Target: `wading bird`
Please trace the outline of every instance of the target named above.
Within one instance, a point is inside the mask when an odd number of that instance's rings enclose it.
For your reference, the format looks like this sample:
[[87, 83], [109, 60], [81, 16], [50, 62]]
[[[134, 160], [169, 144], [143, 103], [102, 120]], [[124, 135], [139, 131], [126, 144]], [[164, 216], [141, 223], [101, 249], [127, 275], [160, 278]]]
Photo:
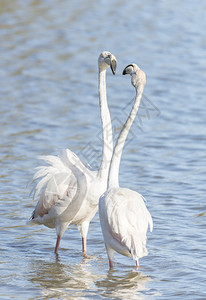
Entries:
[[106, 84], [106, 71], [109, 66], [115, 75], [116, 70], [116, 59], [114, 55], [107, 51], [103, 51], [98, 58], [99, 80], [99, 100], [102, 125], [103, 143], [102, 158], [99, 170], [94, 171], [85, 166], [81, 161], [78, 156], [68, 149], [62, 150], [58, 156], [44, 156], [40, 157], [49, 165], [37, 167], [38, 170], [32, 180], [39, 180], [34, 189], [34, 199], [40, 195], [40, 198], [31, 217], [30, 223], [41, 224], [52, 228], [56, 228], [57, 237], [55, 249], [55, 253], [58, 253], [60, 241], [69, 224], [76, 224], [82, 237], [82, 251], [84, 256], [87, 256], [86, 251], [86, 240], [90, 222], [98, 210], [98, 203], [100, 196], [106, 191], [109, 167], [113, 150], [113, 143], [111, 119], [107, 103]]
[[125, 188], [119, 187], [119, 168], [123, 149], [128, 133], [137, 113], [146, 81], [145, 73], [135, 64], [130, 64], [123, 70], [123, 75], [127, 74], [131, 74], [131, 81], [136, 90], [136, 95], [134, 104], [129, 116], [119, 135], [114, 149], [108, 176], [108, 186], [107, 190], [100, 199], [99, 204], [99, 211], [100, 221], [109, 262], [110, 269], [113, 267], [113, 259], [114, 251], [126, 256], [131, 257], [136, 260], [137, 269], [139, 266], [138, 259], [147, 255], [146, 242], [147, 239], [146, 234], [148, 229], [148, 225], [150, 225], [150, 232], [153, 228], [153, 222], [150, 214], [146, 207], [143, 197], [135, 191]]

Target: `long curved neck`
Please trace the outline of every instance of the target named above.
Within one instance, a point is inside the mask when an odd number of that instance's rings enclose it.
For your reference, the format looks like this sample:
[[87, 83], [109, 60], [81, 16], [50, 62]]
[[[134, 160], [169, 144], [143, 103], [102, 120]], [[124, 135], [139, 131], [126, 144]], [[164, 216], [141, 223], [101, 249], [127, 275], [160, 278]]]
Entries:
[[130, 129], [138, 111], [143, 91], [143, 89], [136, 89], [136, 95], [135, 102], [129, 116], [120, 133], [117, 140], [113, 154], [110, 167], [108, 179], [108, 187], [119, 187], [119, 171], [121, 158], [124, 145]]
[[110, 114], [107, 102], [106, 85], [106, 70], [101, 71], [100, 69], [99, 72], [99, 98], [100, 110], [102, 125], [102, 136], [103, 140], [102, 159], [101, 164], [99, 169], [98, 174], [101, 178], [103, 178], [107, 179], [111, 159], [113, 151], [113, 142], [112, 127]]

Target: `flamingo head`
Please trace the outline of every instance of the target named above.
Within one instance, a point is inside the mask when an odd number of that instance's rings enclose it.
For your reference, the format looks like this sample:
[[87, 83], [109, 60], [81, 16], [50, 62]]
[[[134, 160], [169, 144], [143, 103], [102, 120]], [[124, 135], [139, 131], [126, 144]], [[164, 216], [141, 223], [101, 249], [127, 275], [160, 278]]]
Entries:
[[144, 86], [146, 82], [146, 76], [145, 74], [136, 64], [132, 63], [125, 67], [122, 74], [124, 75], [128, 74], [131, 75], [131, 82], [134, 87], [140, 89], [140, 88], [144, 88]]
[[100, 70], [106, 70], [109, 66], [111, 69], [114, 76], [116, 72], [116, 68], [117, 62], [116, 57], [114, 55], [107, 51], [103, 51], [100, 55], [98, 61], [99, 66]]

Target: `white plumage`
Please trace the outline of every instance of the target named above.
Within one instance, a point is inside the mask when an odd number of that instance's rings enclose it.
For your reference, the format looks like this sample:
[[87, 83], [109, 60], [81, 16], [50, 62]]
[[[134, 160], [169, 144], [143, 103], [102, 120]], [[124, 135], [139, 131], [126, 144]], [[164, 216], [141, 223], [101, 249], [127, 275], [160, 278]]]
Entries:
[[146, 246], [148, 225], [151, 232], [153, 228], [153, 222], [150, 214], [146, 207], [144, 198], [138, 193], [132, 190], [125, 188], [120, 188], [119, 183], [118, 176], [121, 157], [124, 144], [131, 126], [134, 120], [138, 110], [144, 87], [146, 80], [144, 72], [140, 70], [136, 64], [131, 64], [124, 69], [123, 74], [130, 74], [132, 77], [132, 83], [136, 90], [136, 96], [134, 105], [128, 118], [120, 133], [116, 143], [111, 162], [108, 179], [108, 190], [101, 196], [99, 203], [99, 213], [102, 230], [109, 261], [110, 268], [113, 266], [113, 257], [114, 251], [126, 256], [131, 257], [136, 261], [136, 265], [139, 266], [138, 259], [148, 254]]
[[148, 211], [146, 207], [144, 202], [144, 198], [138, 193], [134, 191], [124, 188], [113, 188], [106, 192], [105, 201], [100, 200], [101, 209], [101, 223], [103, 228], [103, 233], [106, 246], [108, 251], [112, 251], [112, 249], [123, 255], [130, 257], [131, 255], [134, 260], [137, 260], [147, 254], [146, 243], [147, 238], [146, 235], [149, 224], [152, 232], [153, 225], [151, 216]]
[[82, 249], [84, 254], [86, 254], [86, 239], [90, 222], [97, 211], [99, 198], [106, 189], [107, 184], [108, 172], [113, 149], [112, 128], [110, 115], [107, 103], [106, 88], [106, 69], [110, 66], [114, 75], [116, 70], [116, 58], [110, 52], [104, 51], [100, 54], [98, 61], [99, 71], [99, 100], [100, 104], [103, 133], [103, 147], [101, 164], [99, 170], [93, 171], [86, 167], [81, 161], [78, 156], [68, 149], [62, 150], [58, 156], [48, 156], [40, 157], [49, 165], [40, 167], [32, 179], [39, 180], [34, 189], [34, 198], [41, 196], [32, 215], [31, 223], [40, 224], [56, 229], [57, 235], [57, 240], [55, 249], [55, 253], [58, 253], [60, 240], [69, 224], [73, 224], [77, 225], [82, 237]]

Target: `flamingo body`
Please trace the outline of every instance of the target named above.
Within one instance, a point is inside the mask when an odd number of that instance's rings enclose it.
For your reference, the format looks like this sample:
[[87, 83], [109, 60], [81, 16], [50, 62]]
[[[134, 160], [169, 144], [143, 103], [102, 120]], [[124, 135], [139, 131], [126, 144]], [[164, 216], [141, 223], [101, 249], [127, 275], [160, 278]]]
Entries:
[[131, 257], [135, 260], [147, 255], [146, 242], [147, 238], [146, 235], [149, 224], [150, 228], [152, 232], [153, 225], [151, 216], [145, 205], [144, 199], [138, 192], [125, 188], [111, 188], [101, 197], [99, 202], [101, 227], [104, 228], [103, 233], [105, 244], [109, 255], [109, 259], [113, 260], [113, 252], [115, 251], [125, 256]]
[[90, 222], [94, 216], [98, 209], [98, 203], [99, 197], [106, 191], [109, 166], [113, 150], [112, 129], [110, 114], [107, 103], [106, 88], [106, 69], [110, 67], [114, 75], [116, 70], [116, 58], [110, 52], [104, 51], [100, 55], [98, 60], [99, 72], [99, 99], [103, 133], [103, 142], [102, 159], [99, 170], [93, 171], [86, 167], [81, 161], [77, 155], [68, 149], [62, 150], [58, 156], [48, 156], [40, 157], [49, 165], [39, 167], [37, 172], [32, 179], [39, 180], [34, 189], [34, 198], [41, 196], [32, 215], [30, 222], [36, 224], [42, 224], [48, 227], [56, 228], [57, 238], [55, 250], [56, 255], [58, 253], [59, 245], [61, 238], [69, 224], [76, 224], [82, 237], [82, 251], [86, 254], [86, 239]]
[[104, 239], [109, 261], [109, 267], [113, 266], [113, 259], [114, 251], [126, 256], [132, 257], [136, 262], [137, 268], [139, 265], [138, 259], [148, 254], [146, 246], [147, 239], [146, 235], [149, 225], [152, 232], [153, 226], [153, 222], [150, 214], [146, 207], [144, 199], [140, 194], [135, 191], [125, 188], [119, 187], [119, 168], [123, 149], [127, 136], [138, 111], [146, 79], [145, 73], [135, 64], [130, 64], [123, 70], [123, 75], [127, 74], [131, 74], [131, 82], [136, 90], [136, 95], [133, 107], [118, 137], [113, 153], [110, 165], [107, 190], [100, 199], [99, 204], [99, 211], [100, 221]]

